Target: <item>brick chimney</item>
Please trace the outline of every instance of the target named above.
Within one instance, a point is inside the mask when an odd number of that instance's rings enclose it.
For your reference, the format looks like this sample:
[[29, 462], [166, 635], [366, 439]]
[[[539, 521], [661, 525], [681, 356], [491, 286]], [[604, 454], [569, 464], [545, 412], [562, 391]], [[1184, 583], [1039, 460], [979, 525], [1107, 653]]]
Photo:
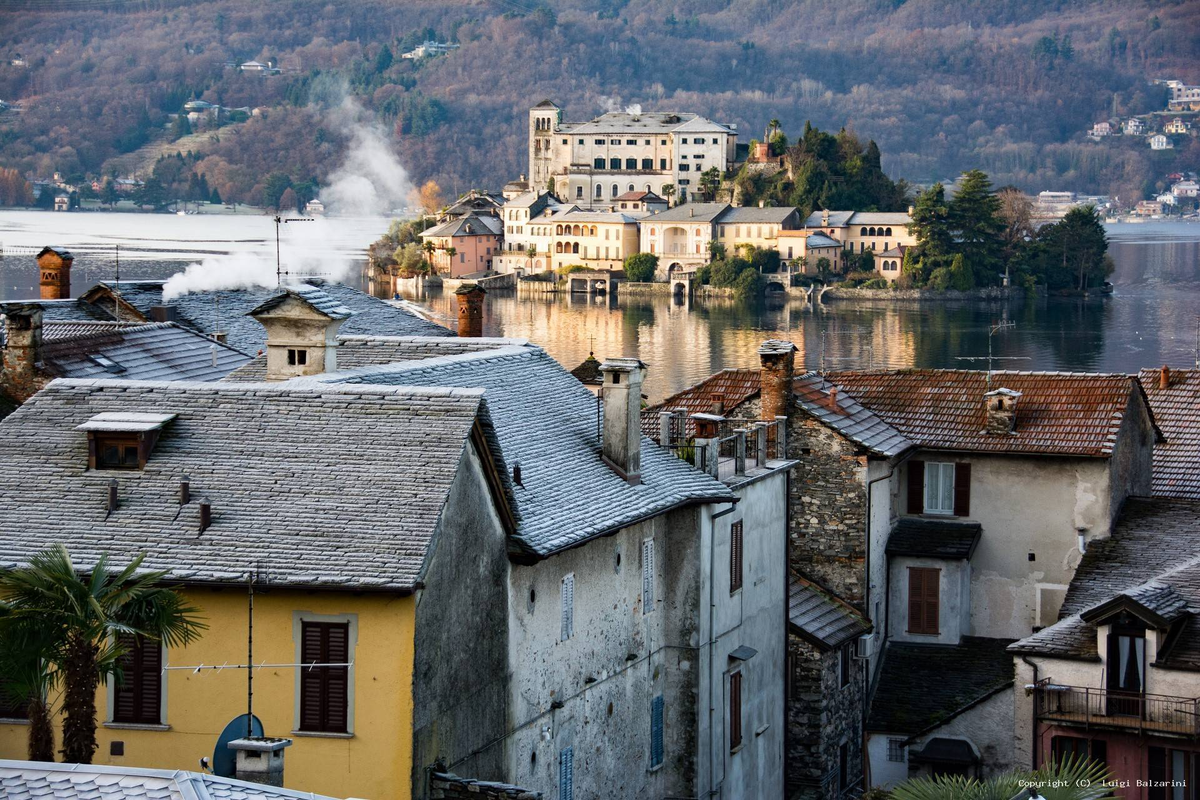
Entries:
[[486, 294], [485, 290], [477, 284], [468, 283], [460, 286], [455, 292], [458, 304], [458, 336], [476, 338], [482, 337], [483, 309], [483, 301]]
[[640, 484], [641, 407], [642, 388], [646, 367], [640, 360], [633, 358], [607, 359], [600, 367], [603, 377], [602, 393], [603, 403], [602, 457], [609, 466], [630, 484]]
[[1171, 377], [1169, 368], [1167, 365], [1163, 365], [1160, 369], [1158, 384], [1158, 388], [1161, 390], [1169, 389]]
[[1017, 408], [1017, 400], [1021, 397], [1021, 393], [1007, 388], [1000, 388], [984, 394], [986, 419], [985, 426], [985, 433], [991, 435], [1008, 435], [1015, 433], [1015, 427]]
[[36, 258], [40, 274], [39, 282], [40, 286], [40, 298], [44, 300], [67, 299], [71, 297], [70, 277], [73, 255], [65, 250], [44, 247], [39, 253]]
[[337, 332], [341, 324], [355, 313], [324, 292], [310, 285], [300, 285], [285, 289], [247, 313], [266, 328], [267, 381], [275, 381], [336, 371]]
[[284, 749], [292, 744], [292, 739], [273, 737], [245, 737], [228, 742], [228, 748], [235, 751], [235, 777], [239, 780], [278, 787], [283, 787], [284, 759]]
[[794, 359], [796, 348], [794, 344], [785, 340], [765, 340], [759, 348], [761, 367], [760, 379], [761, 383], [761, 420], [774, 421], [777, 416], [787, 416], [791, 397], [794, 372]]
[[0, 388], [14, 400], [23, 403], [43, 387], [49, 379], [41, 373], [39, 366], [42, 358], [42, 310], [39, 305], [28, 303], [12, 303], [0, 306], [4, 314], [6, 345], [3, 351], [2, 368], [0, 375]]

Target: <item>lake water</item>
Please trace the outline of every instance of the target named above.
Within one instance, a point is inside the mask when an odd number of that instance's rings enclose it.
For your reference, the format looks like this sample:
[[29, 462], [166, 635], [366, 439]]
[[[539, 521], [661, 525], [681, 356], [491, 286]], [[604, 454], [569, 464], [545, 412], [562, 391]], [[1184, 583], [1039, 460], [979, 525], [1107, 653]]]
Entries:
[[[1200, 225], [1173, 221], [1109, 225], [1110, 250], [1117, 265], [1114, 294], [1106, 298], [1042, 299], [1016, 302], [870, 303], [835, 301], [816, 307], [786, 297], [744, 302], [721, 299], [682, 305], [668, 297], [586, 298], [556, 295], [530, 299], [492, 292], [485, 305], [485, 335], [530, 338], [571, 368], [593, 351], [599, 356], [638, 356], [651, 367], [645, 391], [655, 401], [725, 367], [756, 366], [758, 345], [764, 338], [786, 338], [797, 343], [806, 366], [827, 368], [982, 367], [988, 350], [988, 329], [999, 320], [1013, 321], [1016, 327], [993, 337], [993, 354], [1015, 360], [995, 361], [997, 368], [1129, 372], [1166, 363], [1180, 367], [1195, 364], [1200, 307]], [[0, 212], [0, 239], [6, 254], [0, 265], [0, 300], [37, 296], [37, 276], [32, 256], [44, 243], [64, 246], [77, 255], [72, 288], [77, 293], [114, 273], [113, 245], [121, 244], [121, 278], [166, 278], [191, 261], [221, 253], [250, 253], [274, 266], [274, 227], [268, 216], [217, 217], [98, 213]], [[387, 228], [387, 219], [337, 219], [284, 227], [285, 259], [304, 257], [335, 265], [330, 272], [361, 263], [365, 246]], [[450, 293], [435, 292], [419, 299], [449, 325], [455, 317], [454, 297]], [[346, 274], [347, 283], [361, 281], [357, 268]]]

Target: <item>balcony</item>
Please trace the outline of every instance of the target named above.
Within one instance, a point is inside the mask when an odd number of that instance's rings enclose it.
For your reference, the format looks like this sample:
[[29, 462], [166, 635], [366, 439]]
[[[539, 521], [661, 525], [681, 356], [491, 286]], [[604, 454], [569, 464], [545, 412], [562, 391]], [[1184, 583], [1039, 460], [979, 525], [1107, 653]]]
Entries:
[[721, 481], [740, 482], [744, 477], [775, 468], [786, 460], [786, 417], [781, 417], [773, 421], [760, 421], [722, 418], [709, 415], [690, 416], [685, 412], [659, 411], [658, 442], [669, 449], [678, 457]]
[[1034, 688], [1035, 713], [1039, 721], [1056, 724], [1170, 735], [1191, 738], [1200, 738], [1200, 699], [1148, 694], [1136, 694], [1116, 692], [1095, 688], [1058, 685], [1043, 681]]

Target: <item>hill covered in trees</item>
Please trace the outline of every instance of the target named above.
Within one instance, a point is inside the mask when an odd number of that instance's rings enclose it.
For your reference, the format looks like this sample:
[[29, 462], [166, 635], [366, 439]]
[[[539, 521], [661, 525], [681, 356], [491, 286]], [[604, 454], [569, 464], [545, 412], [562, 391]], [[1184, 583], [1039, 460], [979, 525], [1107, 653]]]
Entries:
[[[548, 96], [564, 107], [567, 119], [583, 119], [622, 105], [694, 111], [738, 126], [748, 140], [775, 119], [797, 135], [808, 120], [825, 130], [851, 129], [862, 141], [875, 140], [886, 175], [926, 183], [979, 167], [997, 183], [1033, 191], [1055, 187], [1142, 197], [1166, 168], [1200, 162], [1197, 143], [1162, 156], [1126, 141], [1083, 142], [1079, 132], [1111, 113], [1138, 113], [1164, 107], [1165, 97], [1148, 79], [1173, 77], [1200, 84], [1200, 3], [1163, 0], [843, 0], [688, 0], [468, 0], [330, 3], [325, 0], [191, 1], [184, 0], [11, 3], [0, 25], [0, 99], [18, 107], [0, 115], [0, 167], [43, 178], [57, 171], [77, 180], [119, 170], [139, 150], [165, 138], [187, 136], [186, 169], [200, 174], [226, 201], [259, 202], [285, 184], [307, 190], [326, 181], [353, 137], [341, 103], [348, 95], [376, 121], [416, 183], [434, 178], [450, 193], [474, 186], [496, 187], [525, 170], [527, 109]], [[226, 117], [212, 135], [200, 138], [169, 118], [192, 98], [261, 113]], [[461, 45], [446, 55], [412, 61], [399, 56], [429, 37]], [[280, 65], [279, 76], [240, 71], [227, 65], [254, 59]]]

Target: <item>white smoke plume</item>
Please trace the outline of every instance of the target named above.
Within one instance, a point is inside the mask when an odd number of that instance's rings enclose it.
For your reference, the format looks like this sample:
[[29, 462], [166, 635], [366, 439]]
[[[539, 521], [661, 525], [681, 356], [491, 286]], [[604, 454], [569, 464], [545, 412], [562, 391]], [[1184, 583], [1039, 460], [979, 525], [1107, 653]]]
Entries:
[[343, 128], [351, 140], [343, 162], [329, 177], [319, 196], [330, 213], [353, 216], [370, 216], [384, 214], [406, 203], [414, 188], [407, 172], [392, 149], [387, 132], [351, 97], [346, 97], [338, 107], [325, 115], [327, 126]]
[[622, 106], [619, 97], [615, 96], [602, 96], [600, 99], [601, 106], [606, 113], [614, 113], [622, 110]]
[[[191, 264], [168, 279], [163, 287], [163, 302], [169, 302], [179, 296], [190, 292], [276, 286], [278, 280], [273, 237], [255, 249], [212, 256]], [[334, 282], [342, 281], [354, 267], [352, 260], [329, 247], [329, 226], [336, 225], [336, 221], [318, 219], [313, 221], [294, 222], [283, 225], [280, 234], [280, 263], [285, 273], [282, 277], [285, 284], [300, 282], [306, 277], [318, 277]]]
[[642, 114], [642, 106], [636, 103], [625, 107], [625, 113], [632, 115], [637, 116]]

